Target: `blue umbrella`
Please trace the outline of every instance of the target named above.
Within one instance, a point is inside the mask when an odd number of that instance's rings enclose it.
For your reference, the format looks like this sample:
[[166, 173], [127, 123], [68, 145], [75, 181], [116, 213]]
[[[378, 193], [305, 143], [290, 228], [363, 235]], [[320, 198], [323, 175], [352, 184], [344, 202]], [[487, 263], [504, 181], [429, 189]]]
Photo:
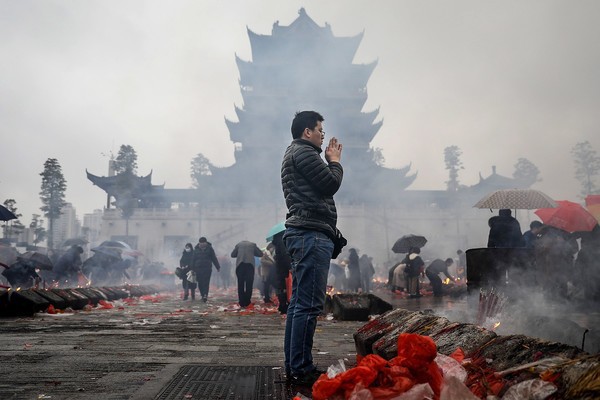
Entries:
[[272, 241], [274, 236], [279, 233], [285, 231], [286, 227], [285, 226], [285, 221], [283, 221], [278, 223], [271, 228], [270, 229], [267, 234], [266, 241]]

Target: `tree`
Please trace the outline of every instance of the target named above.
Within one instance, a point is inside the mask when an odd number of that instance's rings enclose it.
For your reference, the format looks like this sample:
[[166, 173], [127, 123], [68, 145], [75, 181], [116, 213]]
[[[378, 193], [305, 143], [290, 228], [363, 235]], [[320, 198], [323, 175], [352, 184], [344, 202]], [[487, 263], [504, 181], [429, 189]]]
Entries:
[[126, 221], [126, 236], [129, 236], [129, 220], [137, 207], [137, 200], [133, 194], [137, 170], [137, 154], [134, 148], [129, 145], [121, 145], [118, 154], [114, 161], [114, 169], [117, 176], [117, 192], [115, 205], [121, 210], [121, 215]]
[[212, 175], [212, 169], [214, 166], [202, 153], [198, 153], [191, 163], [191, 170], [192, 186], [198, 189], [201, 185], [200, 182], [203, 176], [208, 176]]
[[137, 172], [137, 154], [133, 147], [129, 145], [121, 145], [118, 153], [116, 158], [114, 162], [115, 173], [117, 174], [125, 172], [128, 172], [135, 175]]
[[515, 170], [513, 173], [513, 178], [521, 181], [526, 185], [530, 186], [536, 182], [540, 182], [539, 174], [540, 172], [536, 165], [532, 163], [532, 162], [525, 158], [519, 158], [514, 166]]
[[22, 216], [22, 214], [18, 213], [16, 205], [16, 201], [13, 199], [6, 199], [3, 204], [3, 205], [17, 217], [17, 219], [5, 222], [4, 229], [4, 237], [11, 238], [14, 236], [18, 236], [25, 228], [18, 218]]
[[582, 189], [580, 193], [583, 197], [598, 192], [598, 187], [595, 181], [600, 171], [600, 158], [592, 147], [589, 141], [577, 143], [571, 150], [575, 165], [575, 178], [581, 183]]
[[58, 218], [61, 214], [61, 210], [66, 204], [65, 199], [66, 181], [63, 175], [61, 167], [57, 159], [53, 158], [48, 158], [44, 164], [44, 171], [40, 174], [42, 178], [41, 190], [39, 194], [43, 205], [40, 209], [44, 212], [44, 216], [49, 219], [48, 247], [53, 249], [53, 234], [54, 220]]
[[459, 170], [464, 168], [460, 159], [462, 152], [457, 146], [449, 146], [444, 149], [445, 169], [449, 170], [449, 180], [445, 182], [447, 185], [447, 191], [455, 191], [459, 189], [458, 172]]
[[33, 231], [34, 237], [33, 242], [34, 246], [41, 242], [46, 238], [47, 234], [46, 230], [43, 226], [44, 221], [41, 219], [39, 214], [32, 214], [32, 221], [29, 226]]

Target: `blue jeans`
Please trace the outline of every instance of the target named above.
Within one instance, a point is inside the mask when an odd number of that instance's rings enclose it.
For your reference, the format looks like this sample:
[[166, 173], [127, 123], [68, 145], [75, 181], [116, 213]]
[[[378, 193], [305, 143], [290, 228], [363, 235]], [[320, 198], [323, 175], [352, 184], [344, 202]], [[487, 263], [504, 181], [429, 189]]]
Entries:
[[311, 372], [316, 368], [313, 364], [312, 354], [313, 340], [318, 316], [322, 311], [325, 303], [327, 278], [334, 245], [330, 238], [321, 232], [292, 228], [288, 228], [285, 233], [283, 239], [287, 249], [291, 256], [292, 286], [292, 293], [287, 312], [284, 346], [286, 373], [297, 376]]

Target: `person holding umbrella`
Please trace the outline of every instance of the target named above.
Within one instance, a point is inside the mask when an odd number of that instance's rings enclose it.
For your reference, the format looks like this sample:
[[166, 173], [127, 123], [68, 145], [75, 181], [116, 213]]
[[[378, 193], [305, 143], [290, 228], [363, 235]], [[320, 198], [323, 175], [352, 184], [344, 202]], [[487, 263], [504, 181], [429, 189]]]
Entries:
[[512, 217], [510, 209], [500, 209], [498, 216], [493, 217], [488, 220], [488, 224], [490, 228], [487, 247], [492, 248], [512, 248], [523, 247], [524, 243], [520, 225], [516, 218]]

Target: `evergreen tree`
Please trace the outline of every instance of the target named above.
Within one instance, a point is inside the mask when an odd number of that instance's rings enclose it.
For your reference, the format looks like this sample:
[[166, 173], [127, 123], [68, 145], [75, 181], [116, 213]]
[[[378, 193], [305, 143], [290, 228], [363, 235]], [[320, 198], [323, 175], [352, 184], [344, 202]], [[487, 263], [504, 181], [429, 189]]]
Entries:
[[6, 199], [3, 204], [3, 205], [17, 217], [17, 219], [5, 222], [4, 229], [4, 237], [9, 238], [17, 237], [21, 233], [22, 233], [25, 228], [18, 218], [22, 216], [22, 214], [18, 213], [16, 205], [16, 201], [13, 199]]
[[29, 226], [33, 231], [34, 235], [33, 244], [36, 245], [41, 242], [46, 238], [47, 234], [46, 230], [43, 226], [44, 221], [39, 214], [32, 214], [32, 220]]
[[39, 194], [43, 205], [40, 209], [44, 212], [44, 216], [49, 219], [48, 247], [53, 249], [53, 232], [54, 220], [58, 218], [61, 214], [62, 209], [66, 203], [65, 201], [66, 181], [63, 175], [61, 167], [57, 159], [53, 158], [48, 158], [44, 164], [44, 170], [40, 174], [42, 178], [41, 190]]
[[513, 177], [518, 180], [522, 181], [526, 185], [530, 186], [536, 182], [540, 182], [539, 174], [540, 172], [536, 165], [532, 163], [532, 162], [525, 158], [519, 158], [514, 166], [515, 170], [513, 173]]
[[464, 168], [460, 159], [462, 152], [457, 146], [449, 146], [444, 149], [445, 169], [449, 170], [449, 180], [445, 182], [447, 185], [447, 191], [455, 191], [459, 189], [458, 171]]
[[135, 175], [137, 172], [137, 154], [135, 150], [132, 146], [128, 145], [121, 145], [118, 153], [116, 158], [114, 162], [115, 173], [118, 174], [125, 172], [128, 172]]
[[191, 163], [191, 170], [192, 186], [195, 188], [200, 188], [201, 182], [202, 177], [212, 175], [212, 170], [214, 167], [207, 157], [205, 157], [202, 153], [198, 153]]
[[580, 193], [584, 197], [590, 194], [597, 193], [599, 189], [596, 183], [597, 178], [600, 171], [600, 158], [592, 147], [589, 141], [577, 143], [571, 150], [575, 165], [575, 177], [581, 184], [582, 189]]

